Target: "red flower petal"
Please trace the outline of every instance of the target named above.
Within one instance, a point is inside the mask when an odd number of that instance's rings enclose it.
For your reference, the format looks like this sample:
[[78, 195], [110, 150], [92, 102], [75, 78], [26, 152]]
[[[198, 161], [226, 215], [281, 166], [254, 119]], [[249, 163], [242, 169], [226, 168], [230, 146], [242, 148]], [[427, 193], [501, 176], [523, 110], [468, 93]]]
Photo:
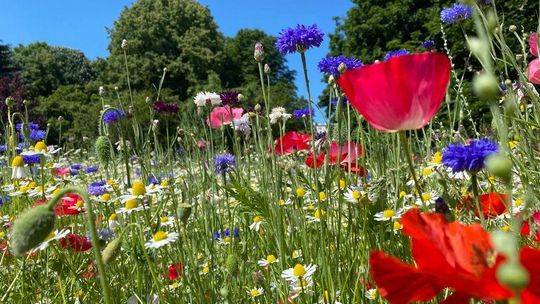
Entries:
[[372, 127], [382, 131], [410, 130], [419, 129], [425, 126], [438, 111], [446, 93], [450, 75], [450, 62], [447, 56], [440, 53], [429, 52], [427, 53], [399, 56], [382, 63], [377, 63], [346, 71], [337, 81], [354, 107], [362, 114]]
[[301, 134], [295, 131], [291, 131], [276, 139], [275, 154], [278, 155], [286, 155], [291, 154], [297, 151], [309, 149], [309, 142], [311, 139], [311, 135], [307, 134]]
[[529, 81], [534, 84], [540, 84], [540, 63], [539, 59], [533, 59], [529, 64], [527, 69], [527, 73]]
[[537, 57], [538, 57], [538, 34], [535, 32], [533, 32], [530, 37], [529, 40], [529, 45], [531, 54], [532, 54]]
[[77, 252], [83, 252], [88, 250], [92, 248], [92, 243], [84, 236], [69, 233], [66, 237], [61, 239], [59, 242], [60, 242], [60, 246], [64, 249], [70, 249]]

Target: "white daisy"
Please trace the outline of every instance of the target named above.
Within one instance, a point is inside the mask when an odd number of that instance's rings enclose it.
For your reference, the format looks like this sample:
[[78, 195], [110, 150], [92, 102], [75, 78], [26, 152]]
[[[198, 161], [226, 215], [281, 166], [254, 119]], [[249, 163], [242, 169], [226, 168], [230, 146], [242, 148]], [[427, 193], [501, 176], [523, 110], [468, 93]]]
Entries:
[[217, 93], [213, 92], [199, 92], [194, 98], [194, 102], [198, 107], [202, 107], [207, 105], [211, 105], [215, 106], [220, 105], [222, 101], [220, 97]]
[[378, 295], [378, 292], [376, 288], [372, 288], [372, 289], [367, 290], [365, 294], [365, 297], [371, 300], [376, 300]]
[[62, 229], [61, 231], [55, 230], [50, 233], [45, 240], [36, 247], [33, 251], [41, 251], [46, 249], [52, 241], [59, 240], [64, 238], [70, 233], [70, 229]]
[[316, 270], [317, 266], [312, 264], [305, 266], [299, 263], [298, 263], [292, 268], [285, 269], [280, 276], [290, 282], [295, 282], [299, 279], [301, 278], [308, 281]]
[[279, 262], [279, 259], [277, 258], [273, 255], [269, 255], [264, 259], [262, 259], [257, 262], [258, 265], [264, 267], [266, 267], [271, 264]]
[[124, 207], [122, 207], [117, 210], [116, 211], [117, 214], [121, 214], [123, 213], [130, 214], [133, 212], [135, 212], [143, 210], [144, 208], [139, 200], [135, 199], [132, 199], [125, 202]]
[[164, 217], [160, 217], [160, 226], [165, 227], [169, 226], [173, 226], [175, 222], [175, 218], [174, 217], [162, 216]]
[[159, 248], [170, 243], [175, 242], [178, 238], [179, 234], [175, 232], [169, 233], [165, 232], [160, 230], [161, 231], [156, 232], [151, 240], [145, 243], [145, 247], [148, 248]]
[[398, 211], [391, 209], [386, 209], [386, 210], [379, 212], [375, 214], [374, 219], [377, 221], [386, 221], [399, 219], [401, 217], [403, 210], [401, 209], [396, 210]]
[[274, 107], [269, 115], [270, 121], [271, 124], [275, 124], [279, 121], [283, 121], [284, 122], [288, 120], [288, 119], [292, 117], [292, 115], [286, 112], [286, 109], [282, 107]]
[[366, 193], [360, 188], [349, 188], [345, 194], [344, 193], [344, 198], [348, 201], [352, 203], [359, 203], [361, 199], [365, 196]]
[[255, 216], [253, 220], [253, 222], [249, 227], [250, 229], [258, 232], [259, 231], [262, 224], [263, 224], [263, 220], [261, 216]]
[[248, 292], [249, 295], [253, 298], [257, 297], [263, 294], [264, 293], [264, 289], [262, 288], [254, 288], [249, 291]]
[[421, 198], [419, 197], [418, 196], [415, 202], [417, 205], [422, 206], [422, 201], [425, 206], [433, 205], [438, 197], [434, 192], [424, 192], [426, 193], [422, 193]]

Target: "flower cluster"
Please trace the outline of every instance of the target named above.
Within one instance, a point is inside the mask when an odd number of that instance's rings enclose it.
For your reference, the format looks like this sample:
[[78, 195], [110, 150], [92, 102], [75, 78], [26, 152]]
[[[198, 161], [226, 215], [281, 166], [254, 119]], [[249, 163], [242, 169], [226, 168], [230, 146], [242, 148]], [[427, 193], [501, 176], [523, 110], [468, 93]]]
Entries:
[[276, 46], [280, 53], [284, 54], [298, 52], [302, 52], [313, 47], [319, 47], [323, 41], [324, 33], [319, 29], [317, 25], [306, 26], [304, 25], [297, 25], [297, 28], [286, 28], [280, 32], [276, 42]]
[[454, 3], [451, 7], [443, 9], [440, 14], [441, 20], [443, 23], [448, 25], [471, 18], [473, 13], [473, 8], [468, 5], [460, 3]]
[[488, 156], [497, 152], [498, 148], [497, 144], [487, 139], [480, 139], [478, 140], [471, 140], [468, 145], [454, 144], [448, 145], [445, 151], [444, 150], [442, 161], [444, 165], [450, 168], [455, 172], [469, 171], [470, 172], [476, 172], [482, 169], [485, 161]]
[[339, 76], [340, 73], [344, 72], [344, 70], [340, 71], [340, 66], [346, 70], [358, 68], [362, 66], [363, 64], [361, 61], [355, 58], [351, 57], [339, 56], [334, 57], [327, 57], [322, 59], [318, 64], [318, 68], [320, 72], [325, 74], [334, 76], [335, 77]]

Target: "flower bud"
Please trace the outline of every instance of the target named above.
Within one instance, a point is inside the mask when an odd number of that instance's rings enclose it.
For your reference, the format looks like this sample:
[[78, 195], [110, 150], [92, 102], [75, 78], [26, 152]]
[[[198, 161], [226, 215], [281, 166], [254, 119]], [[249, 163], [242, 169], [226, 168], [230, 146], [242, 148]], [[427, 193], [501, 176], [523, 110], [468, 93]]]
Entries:
[[184, 203], [179, 205], [177, 209], [177, 216], [182, 223], [186, 224], [191, 214], [192, 208], [193, 207], [189, 204]]
[[237, 255], [233, 254], [229, 254], [226, 259], [226, 268], [231, 275], [235, 276], [238, 274], [239, 270], [239, 260]]
[[106, 136], [99, 136], [96, 140], [95, 145], [95, 149], [97, 157], [101, 164], [102, 164], [106, 167], [108, 164], [110, 160], [111, 154], [111, 146], [109, 140]]
[[510, 182], [511, 178], [512, 168], [513, 165], [511, 160], [504, 156], [500, 154], [495, 154], [489, 156], [486, 161], [486, 168], [492, 175], [500, 178], [506, 182]]
[[263, 43], [258, 42], [255, 44], [254, 51], [254, 58], [257, 62], [261, 62], [264, 58], [265, 54], [264, 52], [264, 48], [262, 44]]
[[518, 262], [507, 262], [498, 267], [496, 275], [499, 282], [504, 285], [514, 290], [520, 290], [524, 288], [528, 285], [529, 281], [529, 274], [527, 270]]
[[484, 72], [475, 76], [473, 82], [473, 87], [475, 92], [481, 99], [488, 100], [493, 100], [497, 98], [497, 96], [500, 92], [499, 83], [493, 75], [489, 73]]
[[264, 67], [264, 71], [267, 75], [268, 74], [271, 72], [270, 66], [267, 64], [265, 64]]
[[237, 97], [238, 101], [241, 102], [245, 100], [245, 96], [243, 94], [239, 93]]
[[10, 107], [14, 105], [14, 99], [10, 96], [6, 98], [5, 101], [6, 106]]
[[125, 39], [123, 39], [121, 43], [121, 47], [124, 51], [125, 50], [128, 48], [128, 41]]
[[254, 108], [254, 109], [256, 112], [260, 112], [262, 108], [260, 104], [257, 103]]
[[25, 106], [30, 104], [30, 101], [29, 101], [25, 99], [24, 99], [22, 103], [24, 104], [22, 105], [26, 105]]
[[333, 75], [330, 75], [328, 78], [327, 84], [328, 83], [330, 85], [334, 85], [335, 83], [335, 79]]
[[48, 205], [40, 205], [26, 211], [14, 222], [14, 224], [11, 236], [11, 243], [14, 255], [20, 256], [40, 244], [51, 232], [53, 230], [56, 217], [54, 211], [49, 209]]
[[102, 259], [104, 263], [106, 265], [114, 261], [119, 254], [120, 254], [122, 241], [121, 243], [121, 239], [120, 237], [115, 239], [110, 242], [109, 243], [102, 252]]
[[509, 27], [509, 31], [512, 32], [512, 33], [517, 31], [517, 26], [515, 25], [510, 25]]
[[338, 67], [338, 72], [339, 70], [340, 74], [344, 73], [347, 69], [347, 66], [342, 62], [341, 62]]
[[101, 86], [99, 87], [99, 91], [98, 91], [100, 96], [103, 96], [105, 94], [105, 90], [103, 86]]
[[145, 99], [145, 103], [148, 104], [152, 103], [151, 102], [151, 98], [147, 96]]

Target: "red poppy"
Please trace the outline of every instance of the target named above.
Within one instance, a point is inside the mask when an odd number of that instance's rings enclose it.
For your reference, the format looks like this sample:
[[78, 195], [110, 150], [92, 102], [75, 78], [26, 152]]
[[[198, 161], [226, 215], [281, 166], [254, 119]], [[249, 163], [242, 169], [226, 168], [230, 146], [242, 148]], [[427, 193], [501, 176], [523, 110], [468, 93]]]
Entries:
[[216, 129], [221, 127], [222, 125], [229, 124], [236, 118], [237, 119], [241, 117], [244, 110], [240, 108], [232, 108], [228, 105], [221, 107], [217, 107], [212, 110], [207, 121], [208, 125], [212, 128]]
[[182, 263], [177, 263], [169, 266], [168, 270], [168, 274], [169, 280], [173, 281], [183, 277], [183, 273], [184, 267]]
[[493, 193], [484, 194], [480, 196], [479, 200], [480, 202], [480, 206], [482, 210], [484, 217], [489, 218], [494, 218], [505, 213], [507, 209], [506, 206], [506, 198], [507, 198], [505, 194], [493, 192]]
[[83, 273], [83, 278], [88, 279], [96, 278], [98, 274], [97, 267], [95, 263], [93, 262], [87, 265], [86, 269]]
[[529, 40], [530, 53], [536, 57], [538, 57], [538, 36], [536, 32], [533, 32], [530, 37]]
[[307, 134], [301, 134], [296, 131], [291, 131], [276, 139], [275, 154], [278, 155], [288, 155], [301, 150], [305, 150], [309, 148], [309, 143], [311, 139], [311, 135]]
[[[81, 209], [76, 207], [77, 202], [81, 202], [83, 201], [81, 197], [77, 195], [72, 193], [68, 193], [61, 199], [57, 203], [54, 208], [55, 213], [57, 216], [76, 215], [82, 213]], [[40, 199], [34, 202], [34, 206], [45, 204], [47, 203], [47, 199]]]
[[437, 295], [445, 288], [450, 288], [454, 290], [454, 294], [448, 298], [446, 303], [468, 303], [468, 299], [473, 298], [491, 300], [507, 299], [513, 294], [497, 282], [495, 275], [496, 267], [502, 260], [501, 258], [494, 260], [493, 252], [489, 235], [480, 225], [476, 224], [468, 226], [456, 222], [448, 223], [443, 215], [430, 213], [421, 213], [416, 209], [411, 209], [402, 217], [403, 233], [411, 237], [412, 253], [416, 266], [404, 263], [397, 259], [386, 255], [381, 251], [372, 252], [370, 258], [370, 267], [371, 273], [380, 290], [381, 295], [393, 303], [407, 303], [417, 301], [428, 301]]
[[[520, 234], [524, 236], [531, 236], [532, 233], [532, 240], [535, 242], [540, 242], [540, 231], [539, 227], [540, 221], [540, 212], [536, 211], [532, 215], [529, 219], [524, 221], [520, 230]], [[534, 233], [531, 229], [531, 222], [534, 228]]]
[[533, 83], [534, 84], [540, 84], [540, 62], [538, 58], [533, 60], [529, 63], [527, 70], [527, 73], [529, 82]]
[[434, 52], [415, 54], [394, 57], [385, 62], [381, 62], [363, 66], [359, 68], [346, 71], [337, 81], [351, 103], [375, 129], [383, 131], [412, 130], [423, 128], [438, 111], [445, 96], [450, 77], [450, 62], [447, 56]]
[[[328, 154], [328, 161], [329, 165], [338, 165], [344, 169], [348, 171], [356, 173], [361, 176], [365, 175], [364, 174], [364, 170], [358, 163], [357, 165], [358, 160], [362, 155], [362, 145], [347, 141], [340, 147], [337, 142], [332, 142]], [[315, 158], [310, 150], [309, 155], [305, 162], [308, 167], [313, 168], [317, 168], [321, 166], [324, 162], [325, 157], [325, 153], [321, 153]]]
[[60, 245], [63, 249], [70, 249], [77, 252], [83, 252], [88, 250], [92, 248], [92, 244], [88, 239], [86, 236], [82, 236], [70, 233], [64, 238], [63, 238], [59, 241]]

